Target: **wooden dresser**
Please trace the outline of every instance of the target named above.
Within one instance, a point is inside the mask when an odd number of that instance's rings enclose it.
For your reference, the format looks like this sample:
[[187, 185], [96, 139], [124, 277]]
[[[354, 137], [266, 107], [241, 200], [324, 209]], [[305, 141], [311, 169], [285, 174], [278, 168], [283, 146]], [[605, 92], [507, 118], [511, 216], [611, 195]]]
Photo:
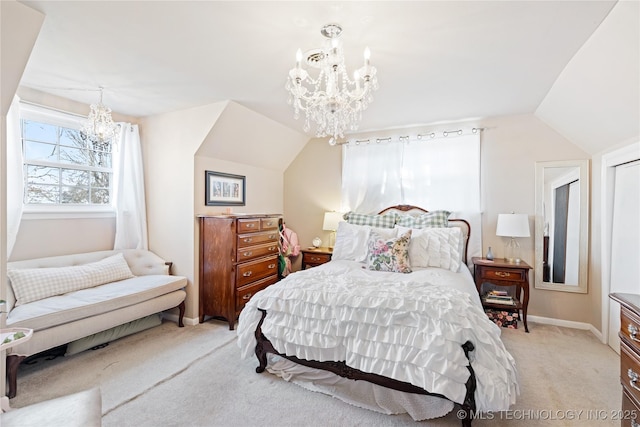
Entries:
[[199, 293], [199, 309], [200, 323], [204, 321], [205, 315], [228, 320], [229, 329], [233, 331], [237, 317], [248, 300], [257, 292], [278, 281], [279, 227], [280, 215], [220, 215], [216, 216], [199, 216], [200, 230]]
[[639, 426], [640, 424], [637, 420], [640, 416], [640, 295], [636, 294], [612, 293], [609, 297], [620, 304], [621, 328], [619, 333], [620, 341], [620, 379], [622, 386], [622, 400], [620, 418], [622, 426]]

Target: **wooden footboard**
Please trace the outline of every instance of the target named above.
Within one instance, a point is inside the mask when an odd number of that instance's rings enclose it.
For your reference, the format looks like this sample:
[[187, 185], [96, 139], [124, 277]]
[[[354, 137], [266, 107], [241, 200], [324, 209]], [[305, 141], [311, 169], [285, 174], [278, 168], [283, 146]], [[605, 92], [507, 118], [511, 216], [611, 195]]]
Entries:
[[[275, 354], [294, 362], [308, 367], [325, 370], [349, 379], [367, 381], [377, 385], [404, 392], [434, 396], [449, 400], [444, 395], [429, 392], [412, 384], [375, 374], [364, 372], [347, 366], [345, 362], [326, 361], [328, 362], [311, 361], [283, 354], [276, 351], [272, 344], [262, 333], [261, 327], [267, 314], [266, 310], [258, 309], [263, 313], [255, 331], [255, 336], [257, 341], [255, 352], [259, 362], [256, 372], [261, 373], [266, 369], [267, 361], [267, 353]], [[470, 363], [468, 367], [470, 376], [466, 384], [466, 393], [464, 402], [454, 402], [464, 411], [465, 417], [461, 417], [462, 425], [466, 427], [471, 426], [471, 422], [476, 410], [475, 394], [476, 386], [476, 379], [474, 371]], [[462, 346], [466, 356], [469, 360], [469, 352], [474, 350], [474, 345], [468, 340]], [[462, 414], [458, 410], [458, 417]]]

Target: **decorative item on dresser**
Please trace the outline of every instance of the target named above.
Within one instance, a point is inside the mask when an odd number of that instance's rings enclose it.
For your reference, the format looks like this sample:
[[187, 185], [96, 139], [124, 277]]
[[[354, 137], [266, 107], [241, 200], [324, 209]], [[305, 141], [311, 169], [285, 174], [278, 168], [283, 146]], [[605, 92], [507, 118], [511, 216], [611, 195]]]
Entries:
[[313, 248], [302, 250], [303, 255], [302, 262], [302, 268], [303, 270], [309, 267], [314, 267], [325, 263], [330, 261], [333, 253], [332, 249], [325, 247], [317, 247]]
[[620, 341], [620, 379], [622, 386], [622, 397], [620, 418], [622, 426], [631, 426], [636, 427], [640, 425], [636, 420], [640, 415], [640, 294], [612, 293], [609, 297], [619, 303], [621, 308], [620, 317], [621, 328], [619, 333]]
[[[481, 298], [483, 307], [487, 308], [500, 309], [510, 308], [516, 311], [522, 311], [522, 318], [525, 329], [525, 332], [529, 332], [527, 321], [527, 313], [529, 297], [529, 271], [532, 267], [523, 261], [516, 264], [510, 262], [505, 259], [499, 259], [489, 260], [485, 258], [473, 257], [472, 259], [474, 266], [474, 278], [477, 290]], [[515, 293], [512, 306], [491, 302], [486, 300], [486, 292], [482, 289], [485, 283], [490, 285], [505, 286], [515, 286]]]
[[278, 281], [279, 227], [280, 215], [257, 214], [247, 215], [238, 214], [232, 215], [199, 216], [200, 230], [199, 295], [199, 307], [200, 323], [204, 322], [205, 315], [228, 320], [230, 330], [234, 329], [236, 319], [248, 300], [257, 292]]

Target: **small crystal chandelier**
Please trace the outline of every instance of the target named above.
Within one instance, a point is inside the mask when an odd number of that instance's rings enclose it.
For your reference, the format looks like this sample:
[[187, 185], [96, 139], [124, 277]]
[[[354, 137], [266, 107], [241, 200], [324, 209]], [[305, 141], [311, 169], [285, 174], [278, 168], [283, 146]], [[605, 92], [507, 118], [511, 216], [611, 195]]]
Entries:
[[103, 87], [100, 87], [100, 100], [98, 104], [92, 104], [90, 107], [90, 112], [86, 121], [81, 130], [82, 135], [87, 139], [97, 143], [103, 143], [108, 142], [115, 136], [116, 126], [111, 116], [111, 109], [103, 104]]
[[288, 103], [293, 104], [295, 120], [299, 118], [301, 109], [306, 115], [304, 127], [305, 132], [309, 131], [311, 120], [317, 124], [316, 137], [331, 136], [328, 144], [335, 145], [338, 138], [343, 138], [345, 129], [356, 130], [363, 111], [373, 99], [372, 92], [378, 88], [375, 67], [370, 65], [370, 52], [367, 47], [364, 52], [364, 66], [354, 72], [352, 81], [347, 73], [344, 61], [344, 53], [339, 37], [343, 29], [337, 24], [327, 24], [321, 30], [321, 34], [327, 38], [324, 48], [308, 50], [305, 54], [307, 66], [320, 69], [317, 79], [312, 78], [301, 66], [303, 55], [299, 48], [297, 52], [295, 68], [291, 68], [285, 88], [290, 92]]

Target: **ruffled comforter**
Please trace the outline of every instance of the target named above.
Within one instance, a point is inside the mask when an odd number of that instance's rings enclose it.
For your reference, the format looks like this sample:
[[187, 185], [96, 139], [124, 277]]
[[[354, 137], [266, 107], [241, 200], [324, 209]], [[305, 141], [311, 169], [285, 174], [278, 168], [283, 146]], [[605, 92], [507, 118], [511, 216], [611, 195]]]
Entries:
[[461, 345], [470, 340], [476, 348], [469, 357], [477, 378], [476, 402], [478, 411], [506, 411], [515, 401], [518, 390], [515, 363], [500, 339], [500, 328], [489, 320], [479, 304], [477, 295], [448, 284], [451, 275], [462, 274], [449, 272], [426, 275], [422, 272], [396, 276], [392, 273], [373, 274], [363, 271], [358, 264], [352, 265], [332, 263], [298, 272], [256, 294], [241, 312], [238, 328], [238, 342], [244, 358], [255, 356], [255, 329], [261, 317], [258, 308], [268, 310], [261, 330], [278, 352], [304, 359], [322, 361], [344, 361], [353, 368], [411, 383], [433, 393], [439, 393], [456, 402], [463, 402], [466, 391], [465, 384], [469, 376], [468, 362]]

